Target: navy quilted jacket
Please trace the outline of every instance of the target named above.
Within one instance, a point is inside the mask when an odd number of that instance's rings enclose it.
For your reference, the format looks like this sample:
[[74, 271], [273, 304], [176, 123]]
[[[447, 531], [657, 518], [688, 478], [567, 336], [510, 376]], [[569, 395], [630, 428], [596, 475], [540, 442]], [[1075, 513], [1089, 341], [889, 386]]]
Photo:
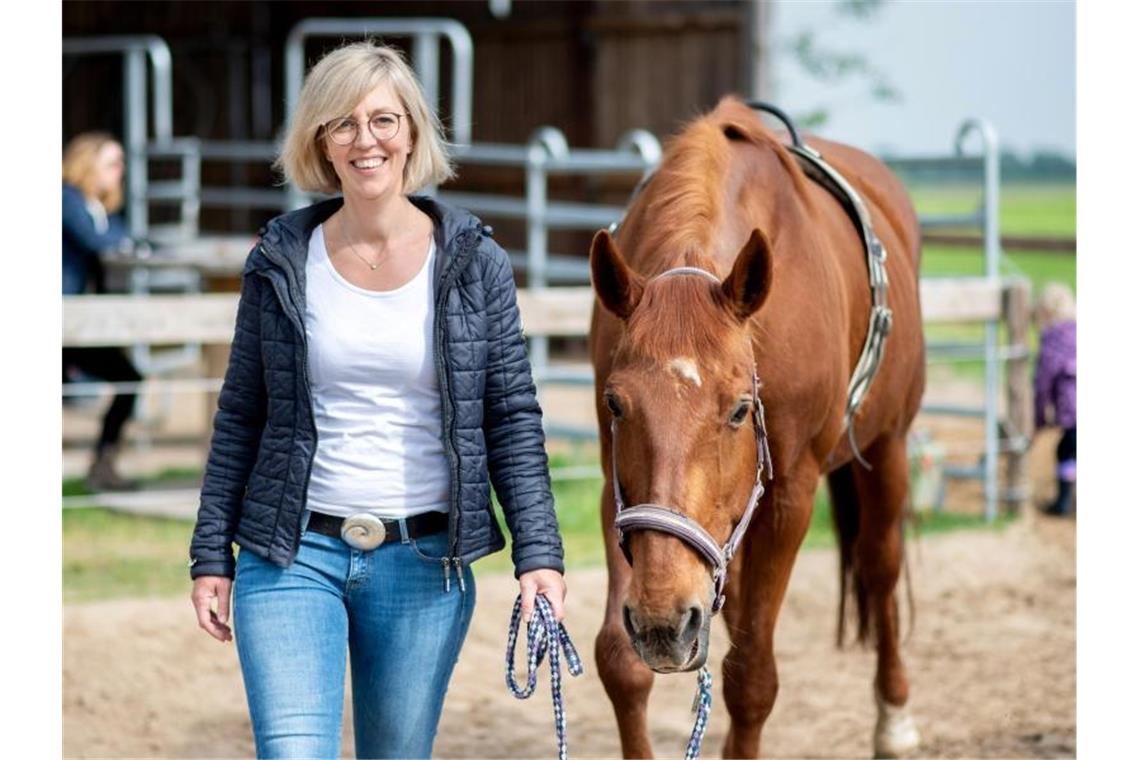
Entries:
[[[506, 253], [490, 238], [490, 230], [471, 214], [426, 197], [408, 197], [434, 220], [437, 255], [434, 268], [436, 309], [433, 347], [440, 388], [445, 451], [451, 465], [449, 555], [466, 564], [506, 546], [492, 513], [489, 486], [493, 484], [513, 538], [512, 555], [516, 575], [542, 567], [563, 571], [563, 551], [555, 514], [539, 406], [522, 333], [512, 269]], [[305, 313], [305, 263], [311, 231], [343, 204], [339, 197], [276, 217], [267, 226], [244, 266], [234, 339], [218, 405], [190, 553], [190, 577], [209, 575], [233, 577], [235, 565], [231, 541], [284, 568], [290, 565], [299, 547], [309, 477], [316, 448], [316, 432], [306, 360]]]

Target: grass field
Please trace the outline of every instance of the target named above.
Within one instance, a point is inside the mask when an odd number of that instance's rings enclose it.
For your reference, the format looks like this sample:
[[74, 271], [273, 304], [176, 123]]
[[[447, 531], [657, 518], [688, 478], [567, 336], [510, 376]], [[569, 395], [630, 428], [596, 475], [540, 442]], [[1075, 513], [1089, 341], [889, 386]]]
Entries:
[[[1014, 185], [1002, 187], [1000, 216], [1002, 234], [1033, 237], [1074, 237], [1076, 233], [1076, 189], [1070, 185]], [[1003, 274], [1023, 274], [1031, 280], [1036, 290], [1047, 281], [1054, 280], [1076, 287], [1076, 255], [1054, 252], [1017, 251], [1006, 253], [1000, 267]], [[980, 248], [928, 245], [923, 248], [922, 272], [923, 276], [978, 275], [984, 274], [984, 259]], [[973, 210], [980, 201], [977, 189], [964, 186], [953, 185], [940, 187], [918, 186], [909, 189], [919, 215], [968, 212]]]
[[[1010, 183], [1002, 186], [1000, 193], [1000, 227], [1003, 235], [1055, 237], [1074, 237], [1076, 228], [1076, 190], [1072, 184], [1032, 184]], [[948, 214], [973, 212], [978, 208], [981, 199], [978, 185], [951, 184], [947, 185], [916, 185], [908, 188], [919, 214]]]
[[[1073, 185], [1028, 185], [1013, 184], [1003, 186], [1001, 193], [1001, 222], [1003, 234], [1034, 237], [1074, 237], [1076, 232], [1076, 194]], [[1076, 293], [1076, 255], [1045, 251], [1015, 251], [1004, 253], [999, 269], [1003, 275], [1024, 276], [1030, 281], [1034, 296], [1049, 281], [1065, 283]], [[984, 274], [984, 258], [981, 248], [928, 245], [923, 248], [921, 269], [923, 277], [960, 276], [978, 276]], [[973, 187], [951, 185], [938, 187], [921, 186], [910, 188], [918, 214], [964, 213], [975, 209], [980, 200], [978, 190]], [[938, 325], [927, 328], [927, 338], [938, 340], [981, 340], [982, 325]], [[982, 360], [957, 362], [954, 366], [957, 373], [969, 377], [981, 377]], [[1030, 352], [1035, 354], [1038, 340], [1036, 328], [1031, 326], [1029, 337]]]
[[[189, 595], [191, 585], [186, 565], [193, 524], [191, 520], [142, 517], [100, 508], [76, 508], [63, 511], [63, 595], [65, 603], [129, 597]], [[564, 543], [567, 565], [574, 568], [604, 564], [599, 508], [600, 478], [555, 481], [553, 486], [556, 508]], [[1004, 517], [988, 527], [980, 517], [957, 514], [928, 512], [920, 514], [918, 529], [922, 535], [960, 529], [1001, 529], [1009, 522]], [[811, 524], [804, 543], [805, 548], [820, 548], [834, 546], [829, 504], [825, 487], [818, 491]], [[481, 560], [473, 566], [477, 573], [508, 572], [512, 569], [509, 548]], [[590, 464], [598, 461], [586, 446], [571, 455], [551, 455], [551, 468]], [[76, 482], [68, 480], [64, 490], [83, 491]], [[155, 478], [148, 484], [158, 488], [163, 482]], [[501, 512], [496, 502], [497, 516], [502, 524]], [[187, 473], [178, 471], [180, 481]]]

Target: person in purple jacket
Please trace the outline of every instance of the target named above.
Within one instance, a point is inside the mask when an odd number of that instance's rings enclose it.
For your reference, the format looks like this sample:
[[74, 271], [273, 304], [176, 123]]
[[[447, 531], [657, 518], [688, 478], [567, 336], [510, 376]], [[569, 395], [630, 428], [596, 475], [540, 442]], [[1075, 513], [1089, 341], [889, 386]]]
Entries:
[[1075, 300], [1072, 292], [1065, 284], [1049, 283], [1044, 288], [1038, 299], [1034, 315], [1041, 335], [1034, 385], [1035, 426], [1037, 430], [1050, 425], [1060, 427], [1063, 433], [1057, 448], [1057, 497], [1044, 510], [1051, 515], [1067, 515], [1072, 512], [1076, 478], [1076, 429], [1077, 421], [1076, 402], [1077, 334], [1075, 318]]

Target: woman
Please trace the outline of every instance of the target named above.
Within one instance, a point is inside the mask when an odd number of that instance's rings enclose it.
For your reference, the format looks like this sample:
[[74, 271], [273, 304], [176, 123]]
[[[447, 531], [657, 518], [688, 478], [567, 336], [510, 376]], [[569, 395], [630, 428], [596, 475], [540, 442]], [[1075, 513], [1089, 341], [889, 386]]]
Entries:
[[[307, 76], [277, 164], [291, 183], [305, 190], [341, 195], [270, 221], [244, 268], [235, 336], [219, 404], [191, 551], [192, 601], [201, 627], [222, 642], [233, 637], [227, 621], [232, 578], [235, 636], [259, 757], [338, 757], [346, 646], [351, 658], [356, 753], [358, 757], [429, 756], [446, 689], [476, 602], [471, 562], [505, 546], [490, 507], [488, 477], [502, 503], [526, 616], [538, 592], [546, 595], [560, 620], [565, 591], [561, 541], [554, 512], [541, 418], [522, 337], [511, 264], [486, 227], [468, 213], [411, 193], [452, 176], [439, 125], [410, 69], [395, 50], [366, 41], [342, 47], [323, 58]], [[230, 541], [242, 547], [235, 564]]]
[[[1035, 372], [1034, 415], [1036, 431], [1040, 431], [1050, 423], [1062, 429], [1062, 434], [1056, 449], [1056, 471], [1057, 493], [1055, 498], [1045, 509], [1046, 514], [1057, 516], [1069, 515], [1073, 510], [1075, 491], [1077, 456], [1076, 370], [1077, 366], [1076, 343], [1077, 336], [1075, 299], [1071, 290], [1064, 283], [1052, 282], [1044, 286], [1035, 310], [1035, 317], [1040, 336], [1039, 352]], [[1052, 409], [1051, 420], [1046, 413]]]
[[[62, 270], [64, 295], [83, 294], [91, 284], [95, 292], [103, 292], [103, 271], [99, 257], [108, 252], [130, 249], [132, 242], [117, 211], [122, 207], [123, 149], [108, 133], [91, 132], [77, 135], [66, 146], [63, 159], [62, 214]], [[130, 489], [135, 485], [119, 476], [115, 467], [123, 427], [134, 410], [136, 393], [117, 393], [105, 413], [92, 464], [86, 478], [87, 487], [97, 491]], [[62, 357], [65, 379], [70, 368], [77, 368], [88, 374], [110, 382], [138, 382], [142, 377], [121, 349], [109, 347], [64, 348]]]

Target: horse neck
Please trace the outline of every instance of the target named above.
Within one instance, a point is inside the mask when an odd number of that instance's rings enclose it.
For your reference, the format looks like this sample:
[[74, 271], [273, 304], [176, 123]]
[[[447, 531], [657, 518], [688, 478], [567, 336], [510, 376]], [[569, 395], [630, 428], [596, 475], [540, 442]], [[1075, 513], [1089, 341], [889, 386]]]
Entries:
[[771, 147], [738, 152], [725, 165], [720, 179], [685, 195], [705, 201], [694, 204], [700, 211], [693, 221], [679, 226], [670, 221], [668, 208], [650, 216], [648, 210], [655, 207], [653, 197], [639, 205], [636, 217], [631, 219], [629, 239], [642, 242], [628, 259], [636, 270], [648, 277], [674, 267], [689, 266], [703, 268], [723, 278], [728, 274], [742, 245], [754, 229], [760, 229], [774, 246], [780, 240], [795, 243], [807, 226], [806, 204], [810, 201], [801, 194]]

